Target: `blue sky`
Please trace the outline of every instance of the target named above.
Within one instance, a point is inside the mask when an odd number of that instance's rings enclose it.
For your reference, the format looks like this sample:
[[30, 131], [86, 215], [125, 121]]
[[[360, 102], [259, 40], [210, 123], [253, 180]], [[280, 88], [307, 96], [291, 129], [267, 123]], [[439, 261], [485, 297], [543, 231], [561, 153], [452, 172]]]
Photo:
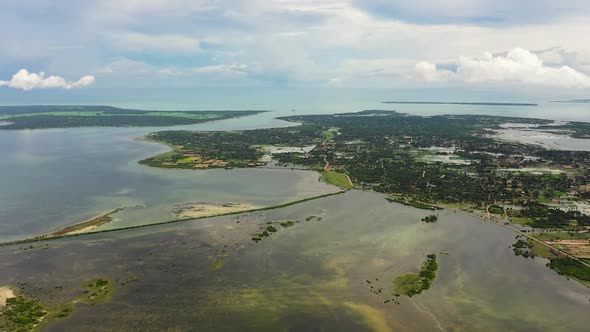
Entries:
[[525, 0], [515, 1], [493, 0], [399, 0], [94, 0], [3, 0], [0, 4], [0, 26], [2, 45], [0, 52], [0, 92], [4, 96], [37, 90], [64, 92], [78, 90], [149, 88], [327, 88], [452, 89], [458, 91], [485, 90], [532, 95], [590, 97], [590, 2], [579, 0]]

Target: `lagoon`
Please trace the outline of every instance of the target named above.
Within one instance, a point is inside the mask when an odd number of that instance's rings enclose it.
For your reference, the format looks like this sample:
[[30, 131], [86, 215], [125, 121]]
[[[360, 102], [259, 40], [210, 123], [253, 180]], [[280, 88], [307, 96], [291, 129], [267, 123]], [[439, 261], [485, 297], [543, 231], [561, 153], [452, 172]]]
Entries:
[[[514, 255], [510, 246], [515, 240], [512, 232], [497, 225], [447, 210], [441, 211], [438, 223], [428, 224], [420, 221], [428, 212], [386, 201], [384, 195], [368, 192], [350, 191], [342, 194], [280, 209], [109, 233], [50, 241], [47, 249], [22, 251], [16, 246], [0, 248], [0, 285], [23, 281], [25, 289], [40, 287], [39, 296], [57, 301], [73, 296], [85, 280], [99, 277], [117, 281], [112, 302], [93, 306], [77, 305], [71, 317], [48, 326], [47, 331], [76, 330], [164, 330], [168, 329], [210, 331], [305, 331], [314, 330], [371, 331], [587, 331], [590, 289], [558, 275], [546, 267], [544, 259], [527, 259]], [[437, 253], [439, 267], [431, 287], [418, 296], [397, 298], [396, 302], [384, 302], [392, 298], [393, 278], [408, 272], [417, 272], [426, 255]], [[250, 240], [251, 235], [269, 222], [276, 223], [278, 231], [256, 244]], [[291, 227], [280, 227], [278, 223], [287, 220], [295, 221]]]
[[[113, 215], [115, 219], [112, 225], [125, 226], [176, 219], [170, 211], [178, 203], [210, 202], [221, 203], [246, 203], [257, 206], [268, 206], [334, 191], [338, 189], [319, 182], [319, 176], [316, 172], [281, 170], [165, 170], [139, 165], [136, 161], [168, 150], [168, 147], [135, 139], [148, 133], [163, 128], [72, 128], [14, 131], [0, 131], [0, 171], [2, 175], [0, 189], [0, 241], [8, 241], [42, 234], [84, 221], [119, 207], [134, 207]], [[216, 130], [221, 129], [247, 129], [293, 125], [264, 114], [257, 117], [233, 119], [190, 126], [166, 127], [172, 129]]]

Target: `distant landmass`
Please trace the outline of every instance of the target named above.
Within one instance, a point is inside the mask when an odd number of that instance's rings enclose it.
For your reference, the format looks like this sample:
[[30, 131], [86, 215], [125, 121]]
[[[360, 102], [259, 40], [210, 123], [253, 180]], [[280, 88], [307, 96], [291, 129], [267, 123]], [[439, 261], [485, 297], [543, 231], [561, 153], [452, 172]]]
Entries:
[[165, 111], [126, 109], [107, 106], [57, 105], [33, 105], [31, 106], [0, 106], [0, 130], [81, 127], [117, 127], [186, 125], [251, 115], [266, 111], [253, 110], [173, 111]]
[[431, 101], [384, 101], [383, 104], [423, 104], [432, 105], [430, 104], [439, 105], [465, 105], [488, 106], [530, 106], [534, 107], [539, 105], [535, 103], [518, 103], [496, 102], [453, 102]]
[[590, 99], [571, 99], [569, 100], [561, 100], [551, 101], [549, 102], [556, 103], [590, 103]]

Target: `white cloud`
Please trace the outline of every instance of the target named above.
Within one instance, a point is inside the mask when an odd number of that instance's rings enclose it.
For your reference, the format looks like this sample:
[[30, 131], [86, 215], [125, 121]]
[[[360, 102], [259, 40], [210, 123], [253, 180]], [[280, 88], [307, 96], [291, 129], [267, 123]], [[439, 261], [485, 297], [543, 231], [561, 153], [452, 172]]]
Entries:
[[330, 79], [327, 84], [330, 87], [335, 87], [333, 88], [340, 87], [343, 85], [343, 79], [338, 77], [335, 77]]
[[202, 66], [189, 67], [171, 66], [162, 67], [127, 58], [119, 58], [105, 66], [95, 69], [96, 75], [103, 81], [113, 82], [118, 86], [127, 86], [132, 85], [136, 87], [156, 86], [162, 82], [167, 82], [168, 86], [203, 86], [208, 84], [225, 85], [245, 84], [250, 69], [248, 65], [244, 64], [221, 64]]
[[59, 76], [53, 76], [45, 77], [46, 73], [42, 72], [38, 74], [34, 73], [30, 73], [25, 69], [20, 69], [9, 81], [0, 81], [0, 86], [7, 86], [13, 88], [26, 90], [52, 88], [58, 88], [69, 89], [82, 87], [90, 85], [95, 82], [95, 77], [87, 75], [74, 82], [69, 82]]
[[167, 53], [185, 53], [200, 52], [200, 43], [198, 39], [192, 37], [181, 35], [153, 35], [135, 32], [119, 32], [117, 33], [110, 33], [108, 39], [119, 48], [127, 50], [140, 52], [151, 51], [155, 51]]
[[590, 88], [590, 76], [575, 70], [568, 66], [547, 66], [540, 57], [530, 51], [520, 48], [514, 48], [504, 56], [494, 56], [490, 53], [486, 53], [483, 58], [476, 58], [461, 56], [458, 61], [456, 71], [442, 70], [437, 68], [435, 64], [427, 62], [421, 62], [417, 64], [412, 79], [429, 82], [438, 81], [446, 81], [454, 79], [470, 83], [489, 82], [510, 82], [530, 85], [551, 86], [565, 88]]
[[448, 81], [453, 75], [452, 71], [444, 70], [438, 70], [435, 64], [423, 61], [416, 64], [413, 73], [410, 77], [416, 80], [426, 82], [439, 82]]
[[[27, 68], [41, 64], [48, 71], [71, 75], [79, 75], [109, 64], [95, 73], [105, 86], [134, 86], [138, 84], [184, 84], [206, 85], [213, 80], [217, 85], [224, 79], [228, 84], [307, 85], [326, 86], [332, 78], [338, 78], [344, 87], [407, 87], [409, 76], [421, 81], [442, 82], [448, 79], [457, 82], [461, 79], [455, 72], [448, 73], [442, 63], [459, 67], [458, 54], [472, 57], [488, 49], [495, 55], [518, 46], [530, 50], [543, 60], [543, 67], [556, 68], [567, 65], [576, 71], [590, 73], [590, 43], [580, 43], [580, 36], [590, 35], [590, 15], [584, 10], [568, 10], [567, 19], [545, 20], [546, 15], [538, 15], [537, 8], [544, 8], [554, 14], [567, 3], [577, 2], [587, 7], [590, 2], [579, 0], [552, 1], [548, 0], [525, 0], [521, 3], [489, 0], [450, 0], [441, 5], [439, 0], [418, 0], [411, 2], [396, 0], [128, 0], [65, 1], [31, 0], [38, 6], [18, 0], [3, 0], [12, 3], [0, 15], [0, 30], [12, 31], [3, 37], [0, 49], [0, 68], [7, 68], [16, 62]], [[507, 17], [510, 24], [489, 22], [484, 16]], [[111, 63], [115, 59], [142, 59], [144, 63]], [[373, 9], [399, 8], [403, 11], [390, 10], [377, 15]], [[525, 11], [529, 19], [523, 24], [518, 20]], [[431, 64], [414, 65], [421, 60], [428, 60]], [[514, 7], [528, 10], [516, 12], [508, 10]], [[62, 45], [76, 46], [66, 50]], [[56, 15], [42, 15], [48, 11]]]

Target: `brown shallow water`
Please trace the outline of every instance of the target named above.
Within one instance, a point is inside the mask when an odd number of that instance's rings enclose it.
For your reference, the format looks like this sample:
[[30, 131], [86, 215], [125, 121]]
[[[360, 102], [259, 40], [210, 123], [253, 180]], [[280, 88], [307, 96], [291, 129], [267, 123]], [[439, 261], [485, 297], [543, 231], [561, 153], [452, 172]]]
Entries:
[[[48, 303], [59, 303], [80, 295], [82, 282], [96, 277], [109, 278], [116, 281], [116, 293], [111, 302], [92, 306], [76, 305], [74, 315], [45, 327], [47, 331], [79, 330], [90, 331], [134, 330], [151, 331], [400, 331], [586, 331], [590, 320], [590, 290], [549, 270], [542, 259], [529, 260], [514, 256], [509, 246], [514, 242], [514, 234], [504, 228], [449, 211], [442, 212], [437, 224], [425, 224], [419, 220], [429, 212], [387, 202], [381, 194], [352, 191], [347, 193], [277, 210], [214, 218], [179, 224], [87, 236], [50, 242], [50, 248], [22, 251], [19, 246], [0, 248], [0, 285], [22, 283], [25, 291]], [[398, 298], [399, 304], [390, 301], [392, 280], [401, 273], [417, 271], [425, 256], [431, 253], [438, 253], [439, 270], [431, 289], [414, 298]], [[256, 244], [250, 237], [268, 223], [288, 220], [299, 221], [286, 229], [277, 224], [278, 232]]]

